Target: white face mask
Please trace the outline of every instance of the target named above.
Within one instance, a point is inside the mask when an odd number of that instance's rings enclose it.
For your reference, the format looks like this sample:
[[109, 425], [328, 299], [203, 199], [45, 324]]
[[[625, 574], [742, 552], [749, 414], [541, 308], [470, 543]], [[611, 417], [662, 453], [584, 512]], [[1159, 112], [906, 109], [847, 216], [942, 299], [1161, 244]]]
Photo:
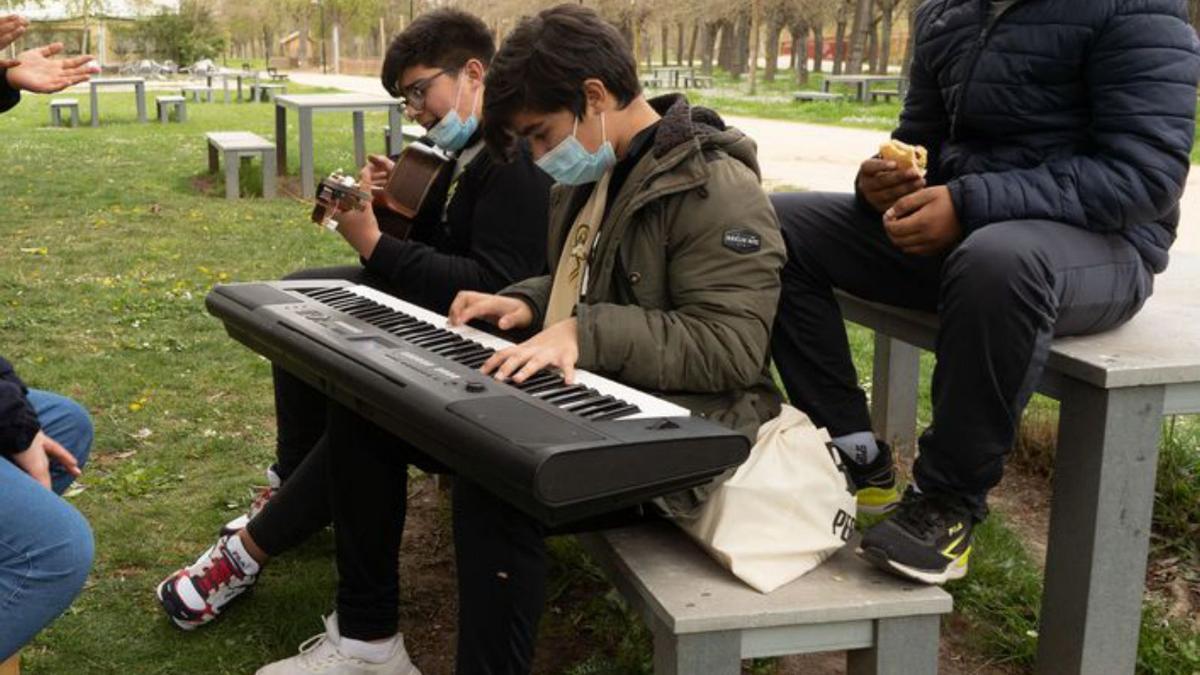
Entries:
[[432, 128], [427, 133], [428, 138], [441, 148], [451, 152], [456, 152], [466, 146], [468, 142], [478, 127], [478, 119], [474, 112], [478, 103], [478, 99], [481, 89], [476, 90], [470, 113], [466, 121], [462, 121], [457, 109], [460, 102], [463, 84], [467, 79], [464, 74], [459, 79], [454, 104], [451, 110]]
[[580, 185], [598, 181], [617, 161], [612, 144], [606, 136], [604, 113], [600, 113], [600, 118], [602, 133], [602, 144], [596, 152], [588, 152], [576, 136], [580, 118], [575, 119], [573, 133], [537, 160], [536, 164], [557, 182], [566, 185]]

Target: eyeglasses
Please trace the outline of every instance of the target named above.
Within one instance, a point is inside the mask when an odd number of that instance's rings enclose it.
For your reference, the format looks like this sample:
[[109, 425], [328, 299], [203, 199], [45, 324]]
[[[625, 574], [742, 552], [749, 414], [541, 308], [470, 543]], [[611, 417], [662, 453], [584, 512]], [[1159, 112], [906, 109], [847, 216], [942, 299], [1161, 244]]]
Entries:
[[454, 72], [452, 69], [443, 69], [438, 72], [428, 77], [418, 80], [407, 87], [402, 89], [399, 99], [401, 104], [415, 111], [422, 111], [425, 103], [425, 99], [428, 89], [438, 77]]

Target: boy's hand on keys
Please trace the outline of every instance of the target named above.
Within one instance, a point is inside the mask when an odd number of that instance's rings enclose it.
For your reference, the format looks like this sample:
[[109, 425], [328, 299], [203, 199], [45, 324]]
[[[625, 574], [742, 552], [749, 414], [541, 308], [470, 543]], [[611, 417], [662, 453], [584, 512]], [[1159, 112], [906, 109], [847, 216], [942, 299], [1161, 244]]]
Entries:
[[912, 255], [935, 255], [943, 252], [955, 245], [962, 238], [962, 231], [949, 190], [944, 185], [931, 188], [926, 188], [900, 199], [884, 213], [883, 222], [886, 233], [894, 245], [905, 253]]

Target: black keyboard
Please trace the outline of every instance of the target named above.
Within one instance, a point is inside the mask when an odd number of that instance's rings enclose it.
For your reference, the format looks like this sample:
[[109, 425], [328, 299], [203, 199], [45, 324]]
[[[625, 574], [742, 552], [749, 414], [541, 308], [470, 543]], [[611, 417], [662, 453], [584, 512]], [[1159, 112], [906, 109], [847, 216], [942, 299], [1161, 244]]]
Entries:
[[625, 508], [673, 491], [703, 483], [746, 460], [750, 445], [748, 439], [724, 427], [689, 414], [689, 410], [586, 371], [577, 371], [575, 383], [568, 385], [556, 371], [541, 371], [521, 384], [501, 383], [477, 370], [496, 351], [512, 343], [470, 327], [448, 328], [444, 317], [369, 288], [338, 281], [316, 280], [217, 285], [205, 300], [209, 311], [222, 320], [231, 336], [461, 474], [552, 526]]

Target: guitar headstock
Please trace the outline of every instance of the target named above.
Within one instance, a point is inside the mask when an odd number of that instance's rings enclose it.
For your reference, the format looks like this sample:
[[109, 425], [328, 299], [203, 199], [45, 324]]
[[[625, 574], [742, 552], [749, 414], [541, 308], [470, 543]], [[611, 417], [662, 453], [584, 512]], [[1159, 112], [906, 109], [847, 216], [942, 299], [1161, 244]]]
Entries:
[[336, 171], [318, 183], [316, 194], [316, 202], [312, 214], [312, 221], [329, 229], [337, 229], [336, 213], [360, 210], [369, 206], [372, 198], [370, 193], [360, 189], [358, 182], [352, 177], [344, 174], [340, 171]]

